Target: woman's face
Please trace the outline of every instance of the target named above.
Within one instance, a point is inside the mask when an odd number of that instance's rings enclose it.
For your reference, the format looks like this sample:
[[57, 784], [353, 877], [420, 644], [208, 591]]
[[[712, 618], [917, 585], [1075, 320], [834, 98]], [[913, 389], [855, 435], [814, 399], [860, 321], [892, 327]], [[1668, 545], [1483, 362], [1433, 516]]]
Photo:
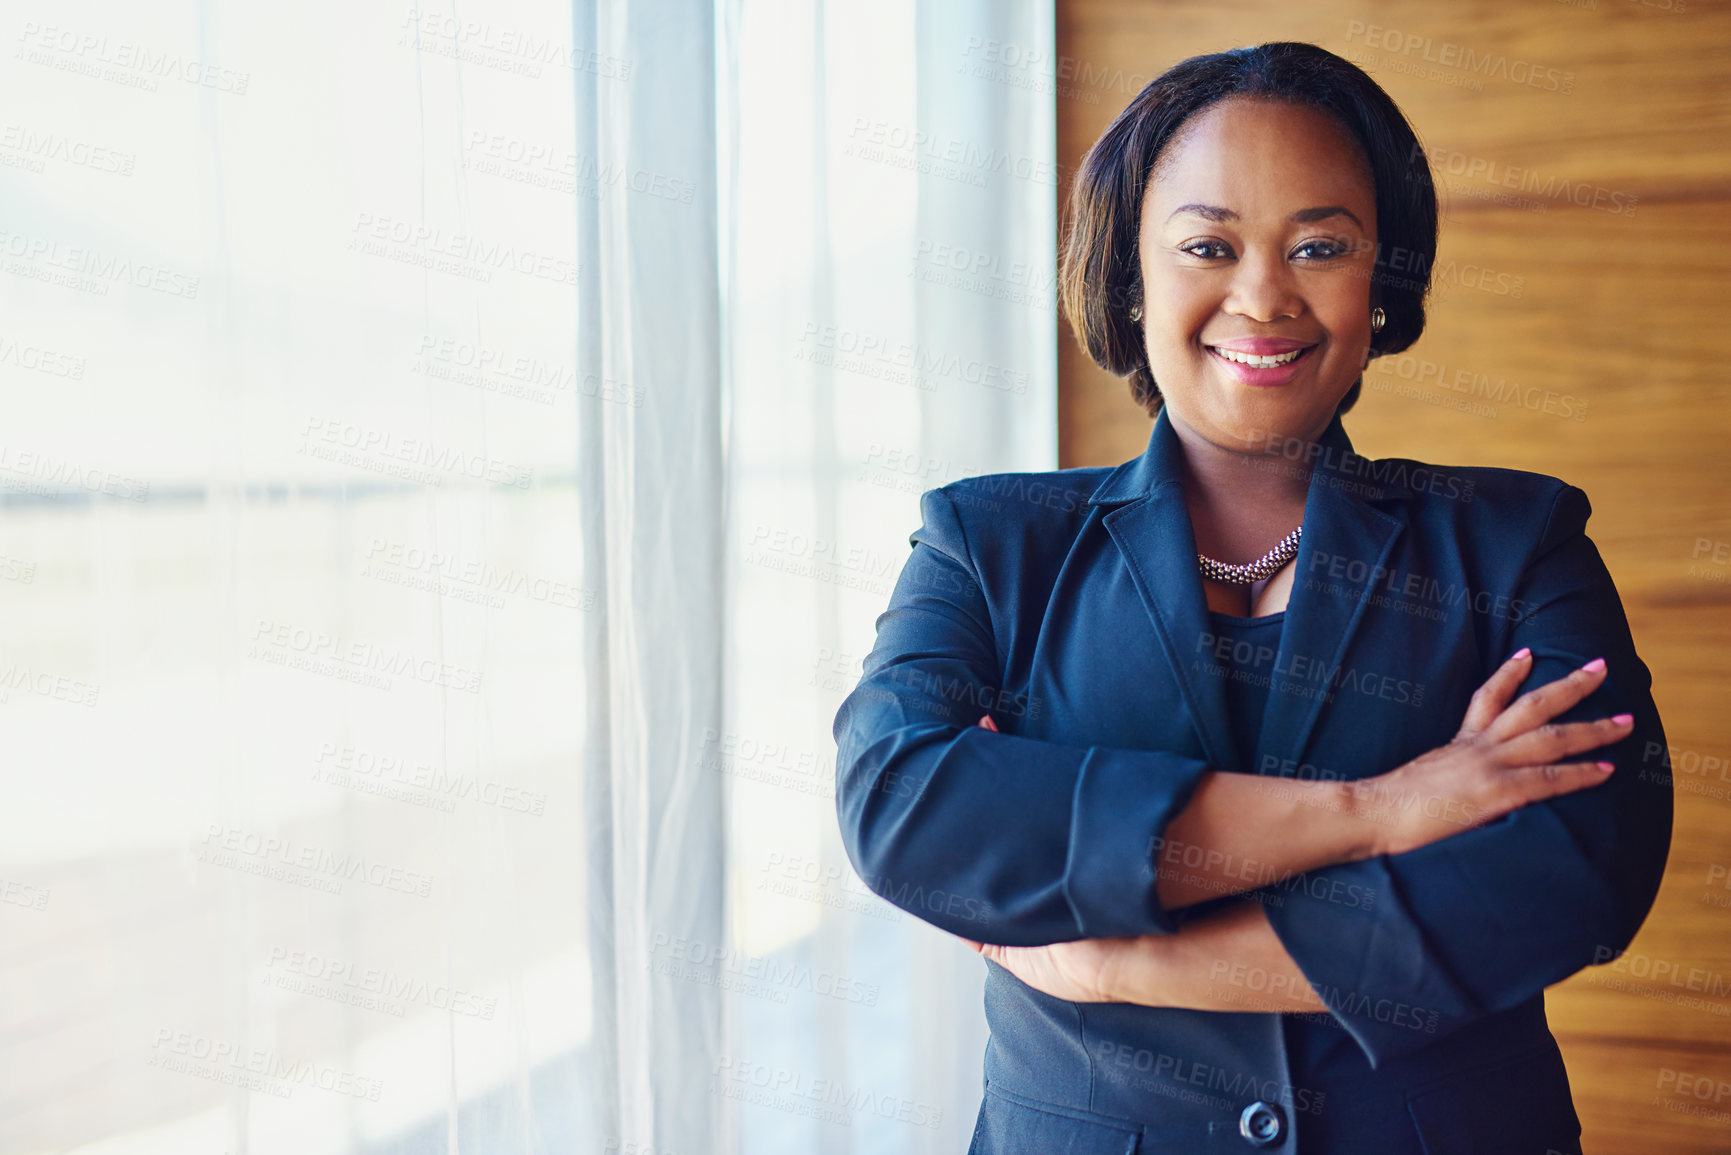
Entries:
[[1285, 103], [1231, 97], [1199, 113], [1168, 143], [1144, 197], [1140, 227], [1145, 339], [1150, 368], [1175, 426], [1235, 452], [1267, 451], [1283, 438], [1319, 436], [1365, 365], [1370, 339], [1370, 290], [1377, 228], [1373, 182], [1362, 152], [1347, 131], [1324, 113]]

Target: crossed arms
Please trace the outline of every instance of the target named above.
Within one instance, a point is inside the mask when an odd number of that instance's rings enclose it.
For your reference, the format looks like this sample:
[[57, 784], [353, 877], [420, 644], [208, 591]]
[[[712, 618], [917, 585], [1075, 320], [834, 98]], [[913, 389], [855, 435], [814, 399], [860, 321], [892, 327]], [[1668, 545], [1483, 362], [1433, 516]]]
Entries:
[[[977, 709], [929, 688], [936, 677], [993, 685], [999, 673], [989, 614], [953, 507], [940, 490], [925, 496], [925, 518], [859, 685], [837, 715], [839, 815], [849, 855], [867, 883], [893, 901], [914, 881], [920, 892], [966, 896], [972, 919], [924, 901], [905, 909], [967, 940], [1032, 984], [1071, 982], [1047, 993], [1219, 1011], [1330, 1011], [1358, 1040], [1373, 1064], [1527, 998], [1587, 965], [1612, 958], [1628, 944], [1651, 904], [1670, 838], [1671, 794], [1637, 766], [1641, 751], [1663, 746], [1663, 732], [1610, 579], [1584, 530], [1585, 496], [1561, 487], [1516, 590], [1533, 610], [1511, 628], [1512, 657], [1474, 698], [1456, 742], [1360, 784], [1271, 778], [1218, 771], [1195, 759], [1158, 751], [1069, 746], [980, 729]], [[1389, 1001], [1429, 1010], [1437, 1032], [1422, 1035], [1379, 1021], [1373, 1006]], [[1387, 792], [1421, 792], [1451, 804], [1386, 812]], [[1330, 898], [1353, 888], [1377, 895], [1371, 911]], [[1161, 858], [1173, 848], [1196, 848], [1181, 870], [1162, 869]], [[1277, 904], [1256, 901], [1263, 886], [1292, 875]], [[1608, 774], [1576, 756], [1594, 750], [1621, 768]], [[922, 784], [917, 792], [887, 789], [888, 775]], [[1016, 970], [1030, 960], [1054, 964], [1045, 972]], [[997, 949], [1056, 947], [1040, 956]], [[1253, 987], [1233, 980], [1239, 973], [1263, 976]]]

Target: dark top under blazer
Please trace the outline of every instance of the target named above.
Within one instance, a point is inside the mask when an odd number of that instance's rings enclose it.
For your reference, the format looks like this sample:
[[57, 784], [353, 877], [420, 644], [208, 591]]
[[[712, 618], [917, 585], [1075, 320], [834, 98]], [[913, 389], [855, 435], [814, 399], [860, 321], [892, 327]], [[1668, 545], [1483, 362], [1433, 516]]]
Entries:
[[[1356, 457], [1337, 416], [1314, 457], [1292, 594], [1254, 764], [1240, 764], [1220, 679], [1199, 673], [1211, 639], [1192, 532], [1178, 483], [1179, 445], [1163, 411], [1141, 456], [1116, 467], [970, 477], [922, 495], [922, 520], [858, 683], [836, 715], [838, 813], [850, 861], [875, 892], [921, 919], [975, 941], [1031, 945], [1098, 937], [1172, 933], [1204, 906], [1168, 912], [1156, 898], [1154, 842], [1209, 769], [1353, 779], [1380, 774], [1452, 739], [1474, 689], [1515, 649], [1533, 648], [1529, 690], [1602, 655], [1610, 665], [1604, 685], [1561, 720], [1633, 713], [1633, 734], [1596, 754], [1618, 764], [1606, 784], [1531, 806], [1414, 851], [1321, 869], [1267, 891], [1266, 912], [1281, 941], [1367, 1060], [1365, 1093], [1406, 1102], [1410, 1129], [1384, 1137], [1382, 1152], [1574, 1151], [1578, 1126], [1543, 1006], [1544, 988], [1624, 950], [1652, 906], [1668, 850], [1673, 810], [1668, 777], [1639, 773], [1666, 741], [1615, 587], [1584, 527], [1590, 508], [1583, 491], [1538, 473]], [[1283, 1109], [1276, 1150], [1292, 1152], [1312, 1116], [1290, 1081], [1279, 1015], [1074, 1003], [1043, 995], [988, 963], [986, 1086], [973, 1152], [1249, 1151], [1239, 1112], [1261, 1100]], [[1220, 982], [1255, 1003], [1256, 976], [1225, 971]], [[989, 712], [1000, 733], [976, 725]]]

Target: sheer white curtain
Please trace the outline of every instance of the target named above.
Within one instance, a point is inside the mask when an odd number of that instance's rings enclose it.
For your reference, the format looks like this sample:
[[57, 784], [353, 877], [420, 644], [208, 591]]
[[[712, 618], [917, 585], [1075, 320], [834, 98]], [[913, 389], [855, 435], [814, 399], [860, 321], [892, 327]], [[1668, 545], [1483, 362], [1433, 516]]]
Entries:
[[1051, 116], [1039, 73], [1051, 36], [1045, 4], [494, 1], [482, 6], [35, 3], [7, 10], [11, 53], [0, 79], [0, 918], [0, 1153], [768, 1152], [961, 1150], [979, 1090], [979, 961], [864, 892], [835, 837], [831, 723], [917, 522], [917, 492], [966, 472], [1052, 465]]
[[584, 752], [589, 946], [594, 976], [596, 1126], [577, 1136], [581, 1149], [645, 1152], [713, 1151], [724, 1129], [725, 1102], [712, 1093], [715, 1060], [722, 1052], [722, 996], [711, 946], [726, 942], [724, 783], [702, 767], [704, 735], [718, 732], [722, 719], [722, 470], [714, 10], [710, 0], [629, 5], [612, 0], [576, 0], [578, 34], [606, 60], [629, 62], [629, 78], [614, 78], [603, 68], [576, 70], [577, 152], [619, 178], [616, 193], [578, 206], [578, 251], [588, 258], [578, 276], [577, 362], [583, 377], [643, 391], [645, 405], [600, 405], [581, 431], [577, 447], [586, 582], [599, 590], [606, 612], [592, 618], [584, 652], [586, 740]]
[[963, 1152], [981, 1093], [983, 963], [957, 941], [879, 901], [852, 872], [839, 840], [834, 801], [833, 713], [854, 682], [918, 521], [919, 493], [970, 473], [1055, 467], [1054, 165], [1051, 6], [1031, 0], [727, 1], [723, 74], [729, 337], [729, 711], [708, 763], [731, 780], [730, 894], [734, 900], [730, 1054], [721, 1082], [738, 1106], [742, 1152]]

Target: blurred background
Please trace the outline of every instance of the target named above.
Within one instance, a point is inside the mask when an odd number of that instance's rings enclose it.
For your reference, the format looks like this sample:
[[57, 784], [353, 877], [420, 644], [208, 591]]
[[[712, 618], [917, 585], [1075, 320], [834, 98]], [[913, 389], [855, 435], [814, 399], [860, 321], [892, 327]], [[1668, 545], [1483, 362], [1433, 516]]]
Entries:
[[1429, 152], [1446, 205], [1431, 328], [1410, 353], [1375, 363], [1347, 426], [1361, 451], [1553, 472], [1589, 492], [1593, 534], [1619, 584], [1673, 744], [1640, 769], [1674, 776], [1678, 830], [1660, 904], [1625, 958], [1556, 987], [1549, 999], [1592, 1151], [1731, 1151], [1731, 737], [1723, 662], [1731, 636], [1728, 389], [1711, 353], [1731, 246], [1731, 102], [1717, 70], [1731, 48], [1731, 12], [1695, 0], [1289, 6], [1080, 0], [505, 0], [479, 7], [15, 2], [0, 16], [0, 699], [0, 1153], [933, 1153], [965, 1150], [980, 1092], [982, 963], [953, 940], [878, 900], [850, 870], [835, 827], [832, 725], [908, 550], [921, 492], [969, 474], [1120, 462], [1144, 450], [1150, 420], [1079, 354], [1053, 302], [1058, 209], [1080, 154], [1150, 77], [1187, 55], [1272, 39], [1307, 39], [1360, 62], [1403, 106]]

